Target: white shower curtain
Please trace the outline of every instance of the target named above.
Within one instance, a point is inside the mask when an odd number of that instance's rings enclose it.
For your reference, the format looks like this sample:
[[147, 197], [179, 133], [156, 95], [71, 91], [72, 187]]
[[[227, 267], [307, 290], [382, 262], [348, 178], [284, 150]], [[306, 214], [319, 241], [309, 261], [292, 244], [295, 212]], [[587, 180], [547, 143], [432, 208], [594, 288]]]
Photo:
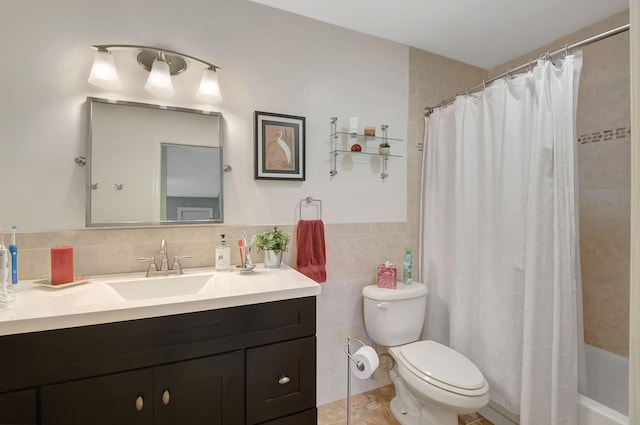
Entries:
[[519, 416], [523, 425], [575, 425], [577, 421], [576, 213], [574, 192], [575, 116], [578, 83], [582, 60], [581, 55], [573, 55], [557, 62], [542, 61], [532, 71], [509, 80], [499, 80], [477, 95], [459, 96], [451, 106], [435, 110], [426, 122], [423, 182], [423, 214], [422, 275], [429, 288], [425, 337], [445, 343], [465, 354], [479, 367], [489, 382], [491, 399]]

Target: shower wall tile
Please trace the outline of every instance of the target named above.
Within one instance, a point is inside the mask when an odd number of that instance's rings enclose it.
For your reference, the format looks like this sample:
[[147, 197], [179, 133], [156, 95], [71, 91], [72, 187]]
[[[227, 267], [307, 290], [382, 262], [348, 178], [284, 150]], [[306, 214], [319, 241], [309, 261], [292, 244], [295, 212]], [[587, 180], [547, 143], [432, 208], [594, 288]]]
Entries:
[[598, 181], [602, 179], [599, 164], [600, 160], [597, 156], [597, 144], [593, 143], [586, 144], [577, 144], [578, 158], [578, 186], [581, 191], [598, 188]]
[[599, 238], [611, 238], [611, 239], [628, 237], [630, 230], [630, 189], [599, 189], [597, 190], [584, 190], [580, 192], [579, 204], [580, 210], [580, 236], [582, 240], [587, 242]]
[[631, 170], [630, 155], [630, 139], [620, 141], [616, 140], [611, 142], [599, 143], [597, 147], [601, 163], [603, 177], [601, 187], [608, 189], [630, 189], [630, 174]]
[[578, 144], [578, 159], [579, 187], [581, 191], [595, 189], [630, 189], [630, 172], [631, 168], [630, 159], [630, 137], [626, 137], [622, 139], [615, 139], [593, 143]]
[[623, 238], [612, 238], [604, 236], [605, 237], [583, 238], [580, 243], [580, 252], [582, 267], [581, 266], [583, 280], [597, 282], [598, 287], [612, 284], [621, 285], [619, 282], [623, 281], [628, 290], [629, 270], [630, 265], [629, 256], [629, 237]]
[[605, 235], [598, 237], [583, 237], [580, 244], [581, 248], [583, 307], [585, 334], [585, 342], [627, 357], [629, 345], [628, 339], [629, 325], [629, 272], [630, 266], [629, 253], [630, 241], [629, 236], [614, 238]]

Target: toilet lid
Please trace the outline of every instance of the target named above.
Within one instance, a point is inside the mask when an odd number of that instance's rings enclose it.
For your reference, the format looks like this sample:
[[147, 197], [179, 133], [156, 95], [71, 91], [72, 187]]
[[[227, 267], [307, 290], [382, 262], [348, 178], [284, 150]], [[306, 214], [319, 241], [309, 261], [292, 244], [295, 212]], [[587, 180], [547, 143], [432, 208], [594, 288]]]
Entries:
[[427, 379], [437, 385], [438, 382], [457, 388], [465, 390], [476, 390], [482, 388], [486, 383], [485, 379], [480, 371], [470, 360], [460, 353], [448, 347], [433, 341], [428, 340], [415, 342], [401, 347], [400, 353], [406, 362], [417, 372], [431, 379]]

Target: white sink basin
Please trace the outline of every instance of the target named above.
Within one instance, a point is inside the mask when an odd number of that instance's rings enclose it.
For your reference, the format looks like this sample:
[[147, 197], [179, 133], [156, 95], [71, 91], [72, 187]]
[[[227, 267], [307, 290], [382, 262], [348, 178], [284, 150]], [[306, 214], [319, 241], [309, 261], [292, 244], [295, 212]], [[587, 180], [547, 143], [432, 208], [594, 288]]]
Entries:
[[110, 287], [119, 295], [124, 299], [129, 301], [158, 298], [173, 297], [197, 294], [204, 290], [207, 283], [212, 277], [214, 273], [207, 273], [203, 274], [186, 274], [182, 275], [147, 277], [105, 282]]

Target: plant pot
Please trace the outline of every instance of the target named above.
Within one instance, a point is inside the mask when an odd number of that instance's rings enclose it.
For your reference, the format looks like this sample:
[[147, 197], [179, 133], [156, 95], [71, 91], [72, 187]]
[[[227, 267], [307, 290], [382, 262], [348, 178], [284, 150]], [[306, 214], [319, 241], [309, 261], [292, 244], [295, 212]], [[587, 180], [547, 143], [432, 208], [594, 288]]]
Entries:
[[379, 147], [379, 154], [382, 155], [389, 155], [390, 153], [390, 147]]
[[265, 268], [280, 268], [281, 266], [283, 252], [281, 250], [280, 252], [276, 254], [275, 252], [271, 250], [267, 250], [266, 252], [265, 250], [264, 260], [264, 264]]

